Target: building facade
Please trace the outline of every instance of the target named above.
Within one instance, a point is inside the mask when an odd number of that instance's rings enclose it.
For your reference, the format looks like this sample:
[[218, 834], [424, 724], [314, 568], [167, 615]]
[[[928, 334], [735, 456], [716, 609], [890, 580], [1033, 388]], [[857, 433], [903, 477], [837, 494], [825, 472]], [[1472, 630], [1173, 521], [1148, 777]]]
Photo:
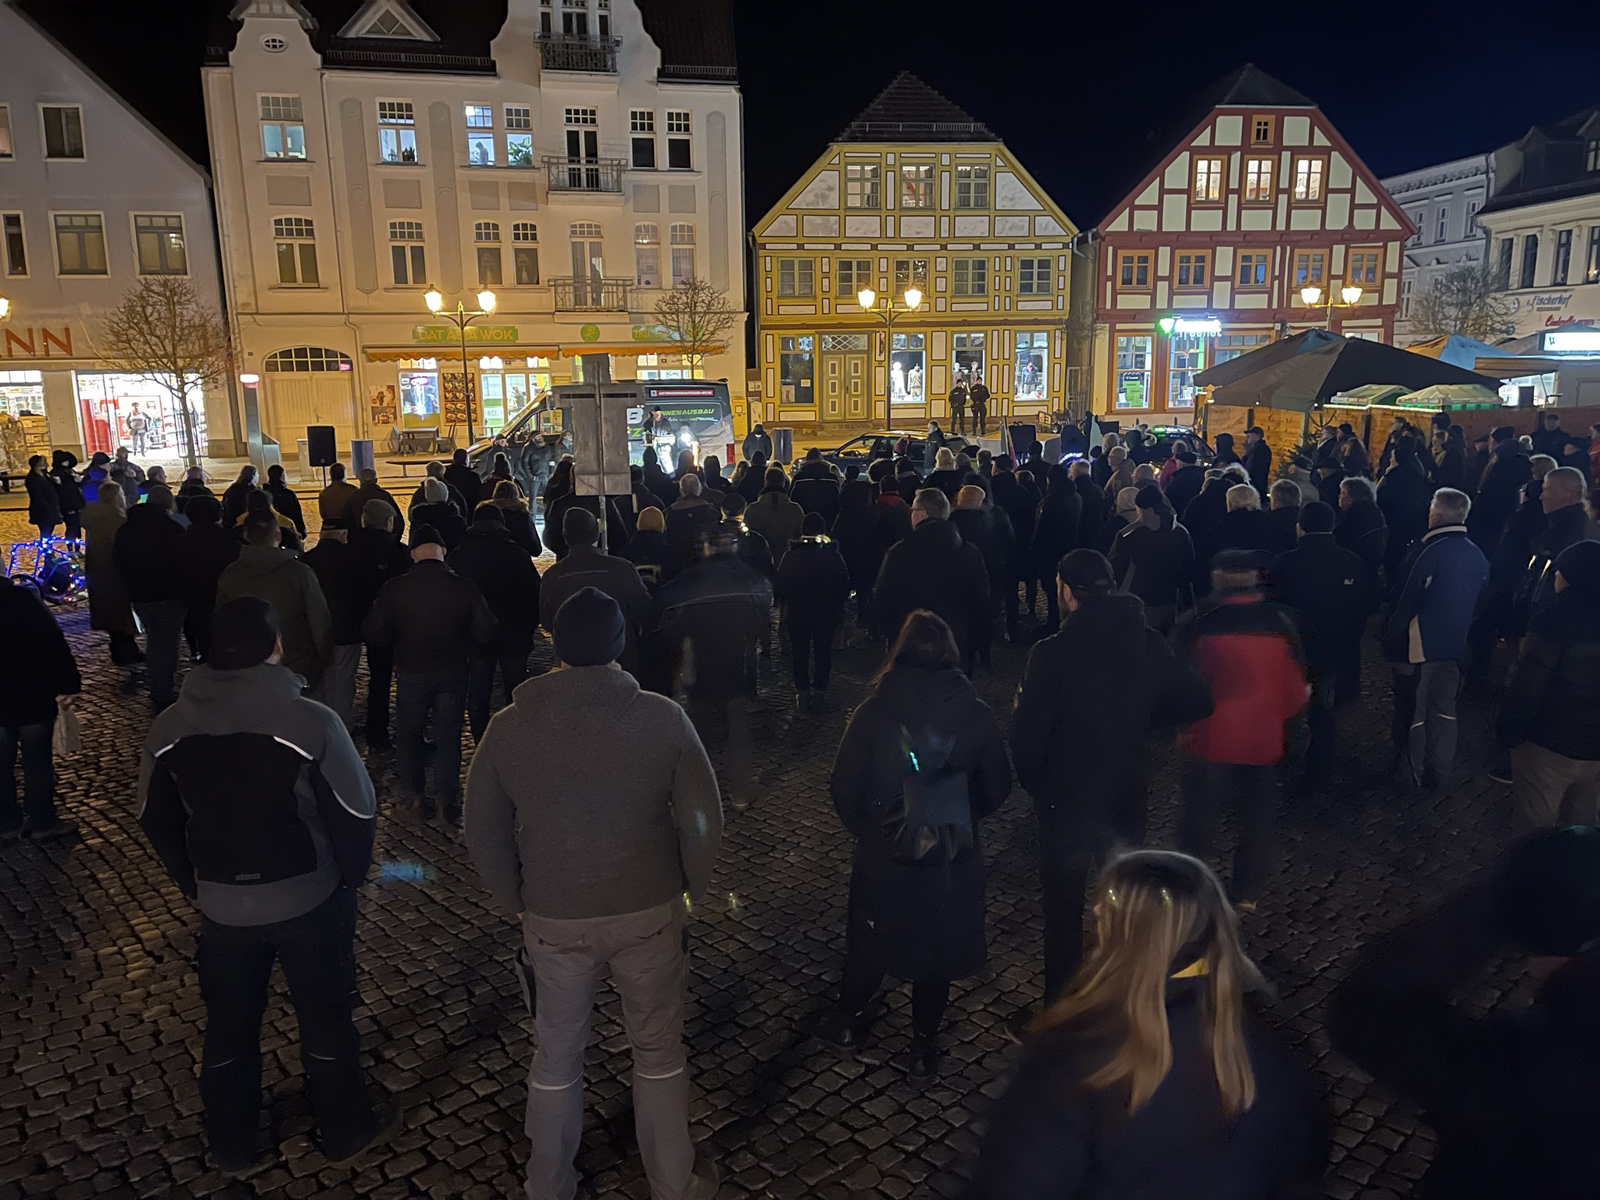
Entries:
[[1567, 325], [1600, 323], [1600, 108], [1589, 108], [1557, 124], [1533, 127], [1523, 138], [1494, 152], [1495, 189], [1479, 215], [1487, 234], [1491, 266], [1500, 287], [1509, 300], [1515, 335], [1524, 336]]
[[1401, 346], [1454, 330], [1413, 330], [1410, 318], [1413, 300], [1426, 294], [1434, 283], [1459, 266], [1480, 264], [1485, 260], [1486, 235], [1477, 218], [1493, 188], [1493, 155], [1476, 155], [1386, 178], [1381, 182], [1392, 197], [1403, 207], [1416, 231], [1405, 243], [1394, 342]]
[[[903, 72], [852, 122], [753, 229], [757, 351], [761, 388], [760, 419], [787, 424], [856, 424], [878, 428], [917, 427], [949, 417], [948, 394], [955, 380], [984, 381], [992, 393], [989, 415], [996, 422], [1059, 410], [1067, 388], [1065, 336], [1074, 226], [993, 133], [918, 79]], [[898, 313], [892, 324], [863, 308], [857, 296], [867, 286]], [[922, 293], [916, 309], [903, 312], [908, 288]]]
[[[0, 419], [6, 464], [25, 467], [27, 456], [56, 447], [84, 455], [129, 443], [150, 458], [179, 458], [183, 450], [182, 420], [169, 391], [158, 381], [130, 375], [97, 350], [102, 316], [117, 306], [142, 277], [175, 276], [190, 282], [204, 303], [220, 313], [222, 303], [207, 174], [41, 27], [8, 2], [0, 2], [0, 295], [10, 301], [10, 318], [0, 322]], [[202, 449], [231, 454], [237, 441], [226, 381], [218, 381], [191, 410]]]
[[[1135, 419], [1186, 424], [1195, 417], [1195, 373], [1304, 328], [1329, 328], [1349, 336], [1391, 342], [1398, 308], [1403, 243], [1414, 231], [1409, 219], [1311, 100], [1248, 64], [1210, 89], [1172, 125], [1177, 135], [1099, 225], [1092, 400], [1094, 411]], [[1309, 286], [1321, 289], [1319, 305], [1307, 305], [1300, 293]], [[1357, 286], [1361, 295], [1348, 305], [1340, 293]]]
[[492, 316], [473, 325], [467, 354], [475, 431], [502, 427], [545, 386], [607, 371], [612, 378], [680, 376], [688, 371], [654, 312], [664, 291], [689, 278], [709, 281], [741, 317], [702, 370], [742, 398], [745, 371], [741, 116], [727, 6], [719, 0], [512, 0], [502, 26], [485, 27], [486, 8], [434, 0], [245, 0], [213, 38], [204, 84], [223, 251], [242, 369], [260, 375], [262, 429], [289, 446], [312, 424], [334, 425], [341, 448], [353, 437], [386, 441], [396, 429], [436, 426], [449, 433], [463, 415], [460, 334], [427, 311], [423, 293], [437, 286], [451, 311], [488, 287], [498, 301]]

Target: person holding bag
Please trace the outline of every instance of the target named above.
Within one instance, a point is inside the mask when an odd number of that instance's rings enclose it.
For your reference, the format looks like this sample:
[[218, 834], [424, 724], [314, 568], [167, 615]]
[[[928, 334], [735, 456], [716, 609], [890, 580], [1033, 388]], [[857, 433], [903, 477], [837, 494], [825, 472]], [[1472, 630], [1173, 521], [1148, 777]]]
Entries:
[[837, 754], [829, 784], [836, 810], [854, 842], [845, 963], [839, 998], [817, 1027], [817, 1035], [841, 1047], [856, 1047], [869, 1033], [865, 1014], [886, 974], [912, 982], [913, 1035], [908, 1067], [913, 1079], [928, 1080], [936, 1073], [939, 1055], [936, 1042], [952, 981], [976, 974], [985, 964], [984, 903], [985, 871], [977, 824], [1006, 801], [1013, 780], [1004, 740], [994, 716], [962, 672], [960, 655], [950, 627], [934, 613], [920, 608], [908, 614], [870, 696], [854, 711]]

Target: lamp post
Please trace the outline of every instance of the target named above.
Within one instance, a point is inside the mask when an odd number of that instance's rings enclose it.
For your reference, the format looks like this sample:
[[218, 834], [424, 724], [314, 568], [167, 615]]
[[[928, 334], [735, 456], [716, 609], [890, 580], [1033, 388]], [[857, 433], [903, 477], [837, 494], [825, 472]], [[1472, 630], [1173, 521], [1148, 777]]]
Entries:
[[[898, 317], [919, 310], [923, 298], [922, 290], [912, 285], [902, 292], [902, 307], [897, 308], [892, 298], [885, 296], [881, 298], [872, 287], [863, 287], [857, 291], [857, 300], [863, 311], [876, 317], [884, 323], [886, 332], [886, 362], [892, 361], [893, 345], [893, 326]], [[888, 410], [892, 399], [888, 394], [887, 370], [886, 366], [886, 405], [885, 420], [889, 417]]]
[[1331, 315], [1334, 308], [1354, 307], [1358, 304], [1363, 294], [1363, 289], [1358, 285], [1344, 285], [1337, 293], [1340, 300], [1335, 301], [1335, 291], [1331, 288], [1327, 291], [1325, 301], [1323, 289], [1316, 285], [1309, 285], [1300, 289], [1300, 297], [1307, 307], [1313, 309], [1322, 308], [1324, 313], [1324, 328], [1331, 331]]
[[4, 320], [8, 318], [12, 303], [10, 299], [0, 294], [0, 320]]
[[492, 316], [496, 308], [497, 300], [492, 290], [485, 288], [475, 296], [480, 308], [468, 311], [459, 300], [454, 312], [445, 309], [443, 296], [438, 289], [430, 286], [424, 297], [425, 304], [432, 314], [443, 317], [457, 325], [460, 337], [462, 374], [463, 378], [462, 393], [466, 408], [467, 442], [470, 447], [475, 439], [472, 415], [472, 400], [466, 330], [477, 319]]

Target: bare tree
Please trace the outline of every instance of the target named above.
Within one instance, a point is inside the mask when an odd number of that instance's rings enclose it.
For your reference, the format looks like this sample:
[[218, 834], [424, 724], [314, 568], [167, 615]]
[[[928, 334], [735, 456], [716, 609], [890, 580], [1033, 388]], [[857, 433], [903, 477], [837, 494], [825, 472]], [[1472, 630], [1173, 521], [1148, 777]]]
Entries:
[[679, 284], [663, 295], [656, 305], [655, 313], [657, 321], [680, 347], [680, 351], [693, 376], [698, 371], [703, 372], [705, 357], [720, 344], [722, 337], [735, 325], [736, 313], [729, 305], [725, 293], [703, 279], [695, 278]]
[[218, 383], [225, 377], [231, 357], [227, 329], [215, 310], [204, 303], [188, 280], [167, 276], [144, 277], [101, 322], [101, 336], [95, 348], [99, 357], [119, 370], [158, 385], [171, 395], [181, 423], [187, 465], [199, 464], [191, 399], [198, 400], [206, 385]]
[[1462, 263], [1434, 280], [1428, 290], [1413, 299], [1409, 319], [1413, 331], [1431, 337], [1458, 334], [1484, 341], [1507, 335], [1513, 328], [1509, 299], [1496, 288], [1500, 281], [1489, 263]]

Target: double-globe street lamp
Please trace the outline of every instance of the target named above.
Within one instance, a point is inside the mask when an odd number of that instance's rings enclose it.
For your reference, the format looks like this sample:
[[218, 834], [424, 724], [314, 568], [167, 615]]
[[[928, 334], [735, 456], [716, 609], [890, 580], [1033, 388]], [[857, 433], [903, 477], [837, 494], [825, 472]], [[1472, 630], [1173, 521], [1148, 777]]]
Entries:
[[466, 330], [476, 320], [493, 315], [498, 301], [492, 290], [484, 288], [475, 297], [479, 306], [477, 310], [467, 310], [459, 300], [454, 312], [445, 309], [442, 293], [431, 285], [423, 298], [430, 313], [452, 321], [458, 328], [460, 337], [462, 374], [462, 395], [465, 406], [467, 430], [467, 444], [469, 448], [475, 440], [472, 415], [472, 395]]
[[1322, 308], [1324, 312], [1324, 328], [1331, 330], [1331, 315], [1334, 308], [1354, 307], [1358, 304], [1363, 294], [1363, 289], [1358, 285], [1350, 284], [1338, 289], [1337, 295], [1343, 303], [1336, 302], [1334, 289], [1328, 289], [1324, 303], [1324, 290], [1318, 285], [1308, 285], [1300, 289], [1300, 297], [1307, 307], [1313, 309]]
[[[857, 291], [857, 300], [863, 312], [873, 315], [884, 322], [886, 337], [886, 362], [892, 362], [893, 347], [893, 328], [896, 318], [919, 309], [923, 298], [922, 290], [912, 285], [902, 292], [902, 307], [897, 308], [892, 298], [885, 296], [880, 299], [874, 288], [863, 287]], [[886, 398], [885, 423], [889, 420], [892, 397], [888, 393], [890, 385], [886, 372]]]

